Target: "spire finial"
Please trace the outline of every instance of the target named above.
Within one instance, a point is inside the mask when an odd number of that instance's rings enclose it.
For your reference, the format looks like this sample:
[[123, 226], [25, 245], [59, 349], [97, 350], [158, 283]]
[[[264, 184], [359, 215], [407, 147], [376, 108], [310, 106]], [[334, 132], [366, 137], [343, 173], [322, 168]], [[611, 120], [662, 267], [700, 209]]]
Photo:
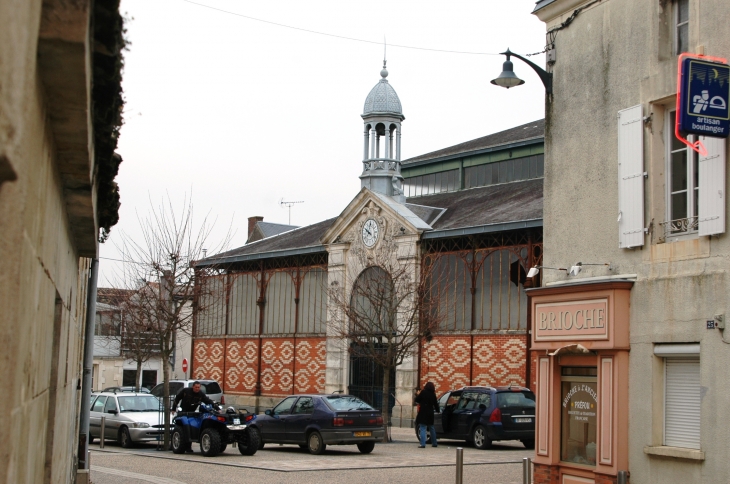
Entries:
[[388, 72], [386, 68], [387, 60], [386, 51], [387, 45], [385, 35], [384, 37], [384, 54], [383, 69], [382, 69], [380, 74], [383, 79], [387, 78], [388, 74]]

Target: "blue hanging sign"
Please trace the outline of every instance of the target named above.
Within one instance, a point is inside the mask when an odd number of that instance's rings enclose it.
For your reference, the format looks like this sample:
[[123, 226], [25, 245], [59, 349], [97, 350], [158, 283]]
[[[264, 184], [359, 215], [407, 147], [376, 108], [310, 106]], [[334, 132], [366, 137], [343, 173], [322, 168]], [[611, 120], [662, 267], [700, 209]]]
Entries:
[[681, 59], [681, 73], [679, 89], [679, 114], [678, 118], [679, 130], [691, 134], [722, 138], [727, 138], [730, 134], [730, 65], [689, 57]]

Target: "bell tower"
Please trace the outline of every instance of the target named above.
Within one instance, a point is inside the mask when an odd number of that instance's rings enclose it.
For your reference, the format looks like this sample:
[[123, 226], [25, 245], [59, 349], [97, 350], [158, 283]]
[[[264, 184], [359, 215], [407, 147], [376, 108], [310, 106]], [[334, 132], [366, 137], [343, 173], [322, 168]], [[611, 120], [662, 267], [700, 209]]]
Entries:
[[363, 171], [360, 177], [361, 181], [361, 187], [366, 187], [372, 191], [393, 197], [398, 202], [405, 203], [405, 196], [403, 190], [403, 179], [401, 175], [401, 124], [405, 118], [402, 112], [401, 104], [397, 94], [387, 79], [386, 60], [380, 73], [381, 79], [372, 89], [366, 99], [362, 116], [364, 123]]

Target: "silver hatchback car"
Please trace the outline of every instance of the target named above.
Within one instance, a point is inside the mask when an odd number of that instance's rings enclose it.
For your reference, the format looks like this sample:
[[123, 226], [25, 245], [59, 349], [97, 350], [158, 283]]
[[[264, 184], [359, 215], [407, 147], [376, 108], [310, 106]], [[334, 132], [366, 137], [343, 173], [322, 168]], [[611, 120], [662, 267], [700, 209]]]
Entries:
[[96, 438], [100, 438], [101, 430], [101, 418], [105, 416], [105, 440], [116, 440], [123, 448], [131, 448], [135, 443], [142, 442], [156, 441], [160, 439], [164, 431], [164, 418], [159, 399], [149, 394], [128, 392], [121, 393], [104, 392], [97, 394], [93, 394], [90, 407], [89, 438], [90, 444]]

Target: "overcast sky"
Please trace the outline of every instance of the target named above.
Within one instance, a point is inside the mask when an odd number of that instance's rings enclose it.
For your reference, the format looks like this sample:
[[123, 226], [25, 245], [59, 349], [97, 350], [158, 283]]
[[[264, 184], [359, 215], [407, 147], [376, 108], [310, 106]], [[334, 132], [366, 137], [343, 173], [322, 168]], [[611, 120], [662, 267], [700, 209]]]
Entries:
[[[213, 247], [231, 225], [235, 234], [228, 248], [244, 245], [247, 235], [247, 217], [259, 215], [269, 222], [288, 223], [288, 211], [279, 201], [304, 201], [291, 208], [291, 225], [306, 225], [337, 216], [360, 190], [363, 132], [362, 110], [367, 94], [379, 80], [383, 57], [383, 36], [387, 39], [388, 78], [403, 106], [402, 160], [542, 118], [544, 114], [544, 89], [535, 72], [515, 58], [515, 71], [527, 84], [507, 91], [488, 82], [500, 73], [506, 48], [523, 55], [544, 50], [545, 26], [531, 13], [535, 0], [372, 0], [364, 3], [345, 0], [122, 0], [121, 11], [129, 18], [127, 38], [132, 42], [125, 56], [123, 87], [127, 104], [118, 149], [124, 160], [117, 178], [121, 194], [120, 220], [108, 241], [101, 245], [100, 287], [112, 285], [120, 272], [119, 253], [120, 236], [139, 237], [139, 219], [150, 211], [150, 199], [157, 203], [169, 195], [180, 208], [186, 194], [192, 195], [198, 220], [208, 213], [218, 221], [209, 246]], [[486, 53], [491, 55], [450, 53], [404, 48], [398, 45], [432, 49]], [[278, 26], [245, 17], [333, 35], [326, 36]], [[544, 67], [544, 53], [531, 58]], [[334, 36], [350, 37], [374, 43], [345, 40]]]

